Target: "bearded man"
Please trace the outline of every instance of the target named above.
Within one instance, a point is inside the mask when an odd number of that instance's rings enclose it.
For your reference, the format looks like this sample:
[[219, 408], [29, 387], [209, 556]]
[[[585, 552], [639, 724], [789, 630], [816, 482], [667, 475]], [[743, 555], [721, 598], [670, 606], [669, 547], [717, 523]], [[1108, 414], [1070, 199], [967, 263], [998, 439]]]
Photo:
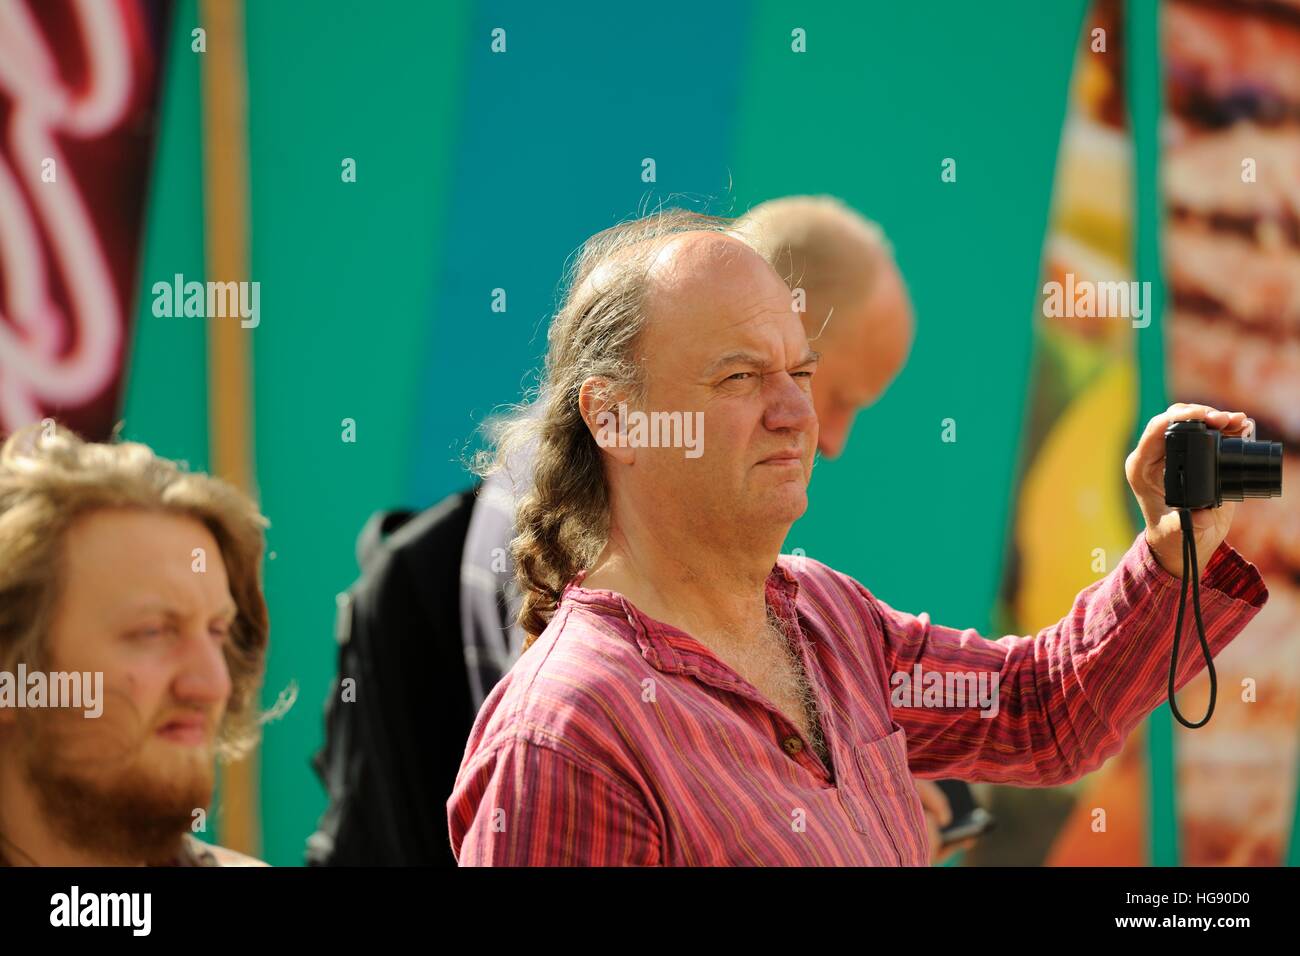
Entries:
[[41, 706], [54, 701], [25, 696], [21, 706], [0, 706], [0, 863], [14, 866], [261, 865], [247, 856], [196, 840], [213, 793], [216, 757], [237, 757], [255, 741], [259, 725], [258, 689], [264, 669], [269, 621], [260, 583], [264, 520], [248, 498], [220, 480], [186, 472], [139, 443], [89, 444], [63, 429], [40, 423], [14, 433], [0, 449], [0, 672], [27, 674], [26, 688], [84, 677], [103, 690], [94, 707]]

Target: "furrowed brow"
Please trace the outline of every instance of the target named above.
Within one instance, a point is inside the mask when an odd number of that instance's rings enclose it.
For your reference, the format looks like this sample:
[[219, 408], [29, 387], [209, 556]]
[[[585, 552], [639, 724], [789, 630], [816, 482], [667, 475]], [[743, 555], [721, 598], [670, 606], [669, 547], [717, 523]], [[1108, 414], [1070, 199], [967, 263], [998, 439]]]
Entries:
[[[740, 366], [757, 368], [765, 371], [769, 370], [769, 362], [762, 356], [755, 353], [742, 350], [736, 350], [725, 354], [710, 365], [706, 372], [706, 377], [710, 377], [729, 367]], [[791, 367], [800, 368], [815, 363], [820, 360], [822, 354], [810, 348], [796, 365]]]
[[707, 368], [705, 373], [706, 377], [711, 377], [726, 368], [734, 366], [744, 366], [761, 367], [765, 366], [765, 360], [755, 353], [742, 350], [736, 350], [723, 354]]
[[795, 367], [801, 367], [818, 362], [821, 357], [821, 353], [810, 348], [801, 360]]

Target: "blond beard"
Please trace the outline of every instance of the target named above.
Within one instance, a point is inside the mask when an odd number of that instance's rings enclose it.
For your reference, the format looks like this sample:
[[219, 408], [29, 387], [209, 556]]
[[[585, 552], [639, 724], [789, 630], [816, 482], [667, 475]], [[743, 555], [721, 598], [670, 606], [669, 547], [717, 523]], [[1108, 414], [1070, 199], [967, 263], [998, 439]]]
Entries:
[[215, 781], [213, 754], [209, 748], [197, 748], [177, 760], [163, 772], [146, 762], [143, 751], [150, 731], [136, 732], [132, 743], [128, 733], [119, 733], [116, 747], [111, 746], [113, 727], [94, 728], [97, 739], [87, 737], [86, 719], [79, 714], [49, 710], [29, 717], [20, 729], [22, 770], [37, 799], [48, 827], [68, 845], [119, 864], [172, 862], [178, 854], [184, 834], [190, 830], [195, 812], [209, 805]]

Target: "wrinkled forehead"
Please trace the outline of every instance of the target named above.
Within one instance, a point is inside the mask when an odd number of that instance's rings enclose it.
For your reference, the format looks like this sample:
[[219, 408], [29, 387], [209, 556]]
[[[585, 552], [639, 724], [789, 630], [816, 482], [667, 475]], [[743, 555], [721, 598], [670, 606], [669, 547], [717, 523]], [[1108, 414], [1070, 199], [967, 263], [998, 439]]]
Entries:
[[787, 350], [804, 348], [807, 340], [798, 314], [792, 310], [789, 290], [770, 264], [745, 243], [720, 233], [686, 233], [666, 244], [652, 260], [648, 274], [646, 346], [665, 349], [685, 361], [710, 362], [717, 354], [737, 348]]

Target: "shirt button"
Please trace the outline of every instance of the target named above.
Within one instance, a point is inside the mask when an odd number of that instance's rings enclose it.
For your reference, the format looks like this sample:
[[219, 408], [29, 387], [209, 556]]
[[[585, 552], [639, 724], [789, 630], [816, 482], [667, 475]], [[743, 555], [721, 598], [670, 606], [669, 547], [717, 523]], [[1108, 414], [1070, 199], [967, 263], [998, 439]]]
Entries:
[[792, 756], [797, 755], [803, 748], [803, 744], [800, 738], [793, 736], [789, 736], [783, 742], [783, 748]]

